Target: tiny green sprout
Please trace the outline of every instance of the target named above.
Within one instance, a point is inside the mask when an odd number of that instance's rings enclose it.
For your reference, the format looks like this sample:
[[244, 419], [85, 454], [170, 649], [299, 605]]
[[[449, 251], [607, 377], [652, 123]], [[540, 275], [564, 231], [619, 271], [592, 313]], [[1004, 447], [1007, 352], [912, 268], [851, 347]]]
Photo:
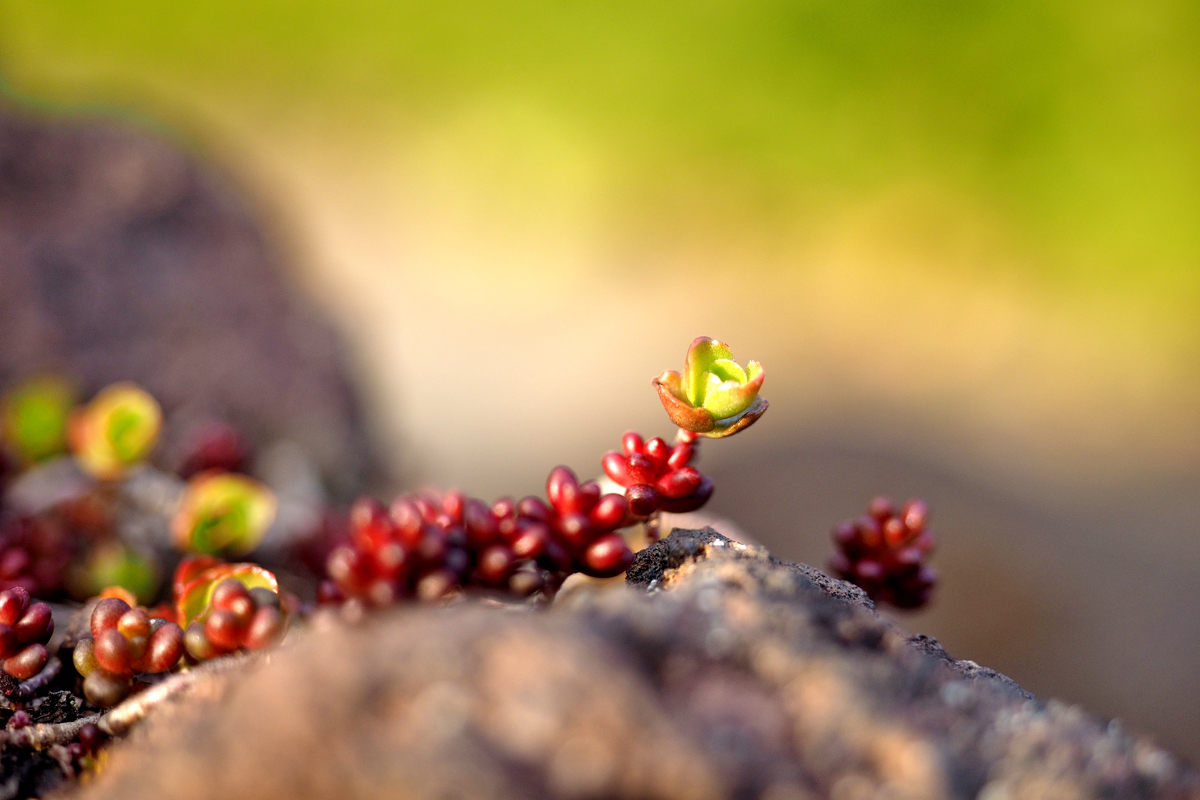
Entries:
[[235, 473], [209, 472], [196, 476], [190, 481], [180, 506], [173, 519], [172, 532], [177, 547], [188, 553], [212, 554], [225, 553], [240, 555], [251, 552], [259, 543], [275, 518], [277, 502], [271, 490], [255, 480]]
[[753, 424], [768, 408], [768, 402], [758, 396], [764, 377], [762, 365], [755, 361], [749, 361], [744, 369], [734, 361], [729, 346], [703, 335], [695, 339], [689, 347], [683, 373], [668, 369], [655, 379], [653, 383], [670, 418], [680, 428], [710, 438], [729, 436]]
[[128, 468], [144, 460], [155, 446], [162, 423], [162, 411], [156, 400], [142, 388], [132, 383], [118, 383], [105, 388], [89, 403], [72, 416], [68, 431], [71, 447], [79, 463], [89, 473], [100, 480], [113, 480], [121, 477]]
[[68, 417], [75, 402], [75, 394], [70, 384], [55, 376], [43, 376], [28, 380], [9, 392], [4, 400], [2, 414], [3, 438], [23, 463], [36, 463], [66, 451], [66, 433]]

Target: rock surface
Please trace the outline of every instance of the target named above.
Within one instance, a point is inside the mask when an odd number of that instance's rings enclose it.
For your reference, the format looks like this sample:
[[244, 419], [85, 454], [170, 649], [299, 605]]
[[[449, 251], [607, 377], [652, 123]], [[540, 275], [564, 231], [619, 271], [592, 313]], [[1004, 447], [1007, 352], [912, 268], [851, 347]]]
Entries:
[[189, 420], [215, 416], [229, 420], [261, 444], [286, 439], [301, 443], [343, 495], [357, 490], [377, 472], [340, 345], [332, 330], [285, 285], [280, 255], [266, 242], [260, 222], [234, 190], [177, 148], [142, 133], [109, 123], [52, 121], [21, 114], [0, 104], [0, 369], [0, 388], [38, 371], [54, 371], [81, 382], [88, 393], [111, 381], [131, 379], [149, 388], [173, 416], [172, 432], [185, 432]]
[[1200, 797], [1198, 777], [1169, 754], [1073, 707], [1036, 701], [1010, 680], [970, 662], [953, 661], [932, 639], [908, 636], [876, 614], [861, 592], [807, 567], [785, 563], [708, 530], [679, 531], [640, 554], [625, 587], [591, 587], [565, 595], [546, 612], [475, 605], [401, 609], [358, 626], [322, 625], [223, 687], [220, 700], [184, 702], [158, 711], [113, 751], [108, 771], [79, 793], [86, 799], [117, 798], [582, 798], [887, 798]]

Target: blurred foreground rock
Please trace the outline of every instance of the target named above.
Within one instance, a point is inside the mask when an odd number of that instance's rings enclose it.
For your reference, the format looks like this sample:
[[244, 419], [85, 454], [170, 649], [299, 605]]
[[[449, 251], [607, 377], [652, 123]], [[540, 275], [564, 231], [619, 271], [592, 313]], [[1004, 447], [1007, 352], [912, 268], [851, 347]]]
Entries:
[[545, 798], [816, 798], [971, 798], [1200, 797], [1196, 774], [1150, 743], [1054, 701], [1041, 705], [1007, 678], [969, 662], [953, 661], [932, 639], [907, 636], [875, 613], [860, 591], [804, 566], [783, 563], [709, 530], [679, 531], [640, 554], [626, 587], [586, 587], [567, 593], [545, 613], [477, 606], [399, 610], [355, 628], [328, 625], [273, 656], [271, 662], [229, 680], [219, 700], [185, 702], [159, 711], [113, 752], [108, 772], [81, 792], [85, 798]]
[[148, 135], [109, 122], [48, 120], [21, 114], [0, 104], [0, 363], [0, 388], [38, 371], [52, 371], [82, 382], [87, 393], [115, 380], [130, 379], [145, 385], [167, 407], [174, 433], [186, 432], [189, 421], [214, 416], [231, 421], [260, 444], [289, 439], [301, 443], [341, 495], [356, 491], [377, 472], [340, 344], [330, 327], [286, 285], [281, 257], [265, 239], [260, 221], [236, 192], [182, 151]]

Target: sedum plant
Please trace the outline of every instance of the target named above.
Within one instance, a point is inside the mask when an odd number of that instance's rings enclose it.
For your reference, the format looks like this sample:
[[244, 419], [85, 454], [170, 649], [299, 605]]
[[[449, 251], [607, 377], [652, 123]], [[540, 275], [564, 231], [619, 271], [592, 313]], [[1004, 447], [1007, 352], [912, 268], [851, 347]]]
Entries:
[[72, 651], [72, 661], [83, 682], [84, 697], [93, 705], [104, 707], [116, 705], [133, 691], [135, 676], [167, 672], [179, 662], [184, 650], [184, 633], [176, 623], [153, 617], [145, 608], [131, 606], [126, 599], [111, 596], [100, 599], [93, 608], [89, 621], [90, 638], [82, 638]]
[[[154, 452], [164, 418], [156, 400], [133, 383], [113, 384], [77, 409], [67, 383], [40, 377], [9, 393], [0, 408], [2, 448], [28, 470], [68, 450], [92, 480], [77, 494], [31, 516], [0, 512], [0, 665], [17, 706], [6, 724], [10, 732], [33, 725], [33, 716], [20, 706], [59, 681], [63, 663], [46, 648], [55, 626], [49, 605], [31, 602], [31, 591], [46, 598], [66, 587], [78, 600], [106, 586], [84, 613], [89, 634], [76, 639], [79, 624], [69, 627], [75, 693], [101, 709], [123, 704], [112, 716], [135, 717], [170, 691], [138, 692], [173, 671], [172, 688], [204, 678], [202, 662], [279, 645], [297, 617], [311, 609], [280, 587], [276, 575], [257, 563], [226, 563], [220, 556], [245, 556], [257, 548], [277, 515], [277, 499], [267, 487], [245, 474], [252, 449], [236, 430], [220, 422], [197, 427], [176, 460], [176, 476], [148, 470], [133, 474]], [[656, 540], [662, 514], [694, 512], [712, 498], [714, 483], [695, 466], [702, 439], [733, 436], [756, 422], [769, 407], [760, 395], [765, 370], [756, 360], [738, 364], [727, 344], [699, 336], [689, 346], [682, 371], [666, 370], [651, 382], [669, 418], [679, 428], [671, 439], [629, 432], [599, 461], [596, 480], [559, 465], [549, 472], [542, 495], [488, 502], [457, 492], [403, 494], [388, 504], [364, 497], [352, 505], [344, 536], [328, 551], [329, 536], [319, 542], [325, 574], [317, 590], [318, 603], [348, 603], [350, 612], [408, 601], [440, 601], [470, 592], [534, 603], [551, 599], [571, 575], [610, 580], [627, 570], [635, 558], [631, 542]], [[911, 609], [928, 602], [936, 577], [926, 563], [934, 545], [925, 504], [913, 500], [900, 509], [877, 497], [865, 516], [837, 527], [831, 572], [863, 587], [875, 601]], [[162, 542], [137, 538], [169, 520], [170, 542], [185, 555], [175, 570], [169, 601], [145, 608], [158, 594]], [[86, 724], [65, 750], [73, 763], [91, 764], [106, 734], [98, 724]], [[121, 521], [141, 501], [144, 516]], [[0, 459], [0, 477], [8, 478], [9, 459]], [[327, 531], [342, 521], [326, 515]]]
[[695, 339], [689, 347], [682, 373], [668, 369], [653, 381], [670, 419], [683, 430], [707, 437], [716, 438], [732, 435], [754, 423], [767, 409], [768, 403], [758, 396], [765, 376], [762, 365], [755, 361], [749, 361], [745, 368], [734, 362], [730, 346], [703, 335]]
[[75, 403], [75, 391], [68, 382], [53, 376], [42, 376], [28, 380], [6, 394], [0, 414], [0, 429], [10, 448], [22, 463], [30, 464], [42, 461], [65, 452], [67, 424], [71, 410]]
[[278, 644], [288, 629], [288, 613], [275, 575], [257, 564], [249, 563], [226, 564], [211, 556], [200, 555], [186, 558], [178, 565], [173, 583], [175, 599], [174, 616], [184, 630], [184, 646], [193, 660], [202, 661], [241, 650], [259, 650]]
[[245, 555], [256, 548], [276, 516], [277, 502], [273, 493], [261, 483], [247, 476], [234, 473], [211, 471], [193, 477], [189, 482], [182, 500], [172, 522], [172, 533], [175, 544], [181, 551], [188, 553]]
[[698, 337], [689, 349], [683, 373], [667, 371], [653, 381], [671, 420], [680, 428], [673, 443], [628, 432], [622, 438], [622, 449], [604, 455], [600, 466], [616, 491], [605, 492], [596, 480], [582, 480], [568, 467], [558, 466], [548, 475], [544, 497], [502, 498], [489, 505], [454, 491], [443, 495], [403, 495], [388, 506], [370, 497], [359, 500], [351, 511], [351, 538], [330, 552], [318, 599], [327, 602], [355, 601], [369, 606], [385, 606], [406, 598], [436, 600], [467, 590], [502, 592], [518, 597], [551, 597], [568, 576], [577, 573], [596, 578], [614, 577], [627, 570], [634, 557], [623, 531], [642, 524], [649, 540], [656, 538], [660, 513], [698, 510], [712, 496], [713, 483], [693, 466], [701, 436], [716, 438], [732, 435], [748, 427], [767, 410], [767, 402], [758, 396], [765, 375], [760, 364], [750, 361], [744, 369], [733, 360], [729, 347], [708, 337]]
[[126, 382], [112, 385], [104, 389], [87, 405], [75, 411], [70, 420], [68, 435], [72, 451], [81, 467], [98, 480], [114, 480], [123, 476], [128, 469], [142, 462], [149, 456], [157, 441], [162, 423], [162, 411], [157, 401], [147, 392], [135, 384]]
[[49, 655], [46, 645], [53, 633], [54, 625], [50, 606], [45, 603], [32, 603], [29, 593], [23, 587], [13, 587], [0, 592], [0, 669], [10, 676], [22, 680], [33, 677], [46, 665]]
[[871, 501], [865, 516], [843, 522], [834, 529], [832, 536], [837, 551], [829, 561], [830, 572], [836, 576], [860, 586], [872, 600], [907, 609], [919, 608], [929, 601], [937, 579], [935, 571], [926, 563], [937, 542], [928, 527], [929, 509], [924, 501], [913, 499], [898, 509], [888, 498], [880, 496]]

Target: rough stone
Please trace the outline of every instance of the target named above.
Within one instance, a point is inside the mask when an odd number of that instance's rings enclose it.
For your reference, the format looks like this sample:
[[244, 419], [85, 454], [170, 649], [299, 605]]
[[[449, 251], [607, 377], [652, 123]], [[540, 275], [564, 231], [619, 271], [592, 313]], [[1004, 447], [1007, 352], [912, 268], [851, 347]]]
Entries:
[[41, 371], [57, 372], [80, 382], [86, 393], [122, 378], [139, 382], [156, 395], [172, 416], [171, 434], [184, 434], [192, 421], [212, 417], [228, 419], [261, 445], [287, 439], [301, 443], [339, 494], [349, 494], [376, 476], [379, 466], [370, 449], [340, 343], [330, 327], [287, 286], [282, 257], [265, 236], [263, 224], [226, 180], [165, 140], [110, 122], [50, 120], [0, 105], [0, 371], [0, 387]]
[[710, 530], [677, 532], [641, 553], [624, 586], [577, 591], [545, 610], [492, 608], [469, 602], [442, 608], [404, 608], [352, 627], [318, 620], [307, 635], [273, 655], [269, 663], [231, 679], [219, 702], [185, 703], [158, 712], [114, 751], [107, 772], [80, 792], [84, 798], [466, 798], [889, 798], [1200, 797], [1197, 774], [1151, 743], [1062, 703], [1037, 701], [1005, 676], [950, 657], [930, 638], [909, 636], [877, 614], [857, 591], [804, 566], [776, 561], [761, 549], [732, 542]]

